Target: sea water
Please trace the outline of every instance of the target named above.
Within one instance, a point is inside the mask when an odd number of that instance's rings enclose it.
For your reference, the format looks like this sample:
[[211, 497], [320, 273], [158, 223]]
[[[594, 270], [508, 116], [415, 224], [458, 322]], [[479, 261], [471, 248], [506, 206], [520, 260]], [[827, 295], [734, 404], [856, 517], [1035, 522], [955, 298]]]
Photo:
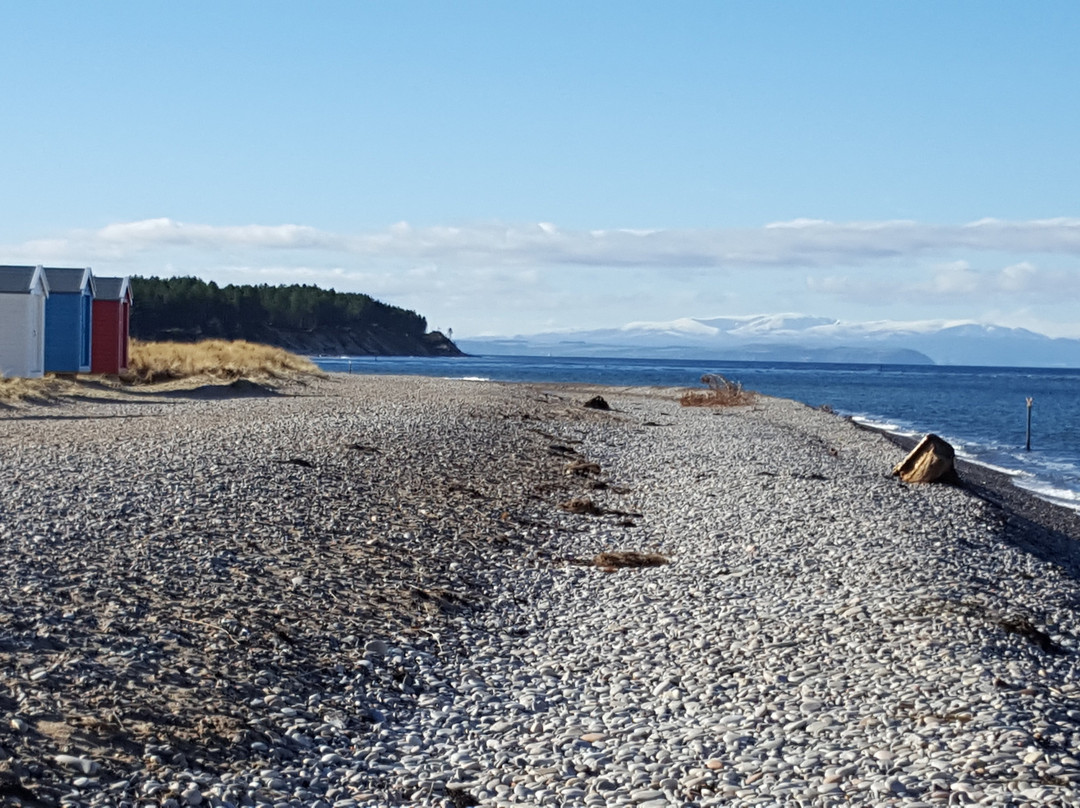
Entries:
[[[703, 374], [715, 373], [760, 393], [797, 400], [813, 407], [826, 407], [864, 423], [901, 434], [920, 435], [931, 431], [950, 441], [960, 456], [1010, 474], [1015, 484], [1045, 499], [1080, 510], [1080, 369], [841, 364], [501, 356], [444, 358], [354, 357], [312, 357], [324, 370], [335, 372], [426, 375], [452, 378], [525, 382], [576, 382], [609, 385], [700, 387]], [[1026, 450], [1027, 402], [1031, 400], [1031, 450]]]

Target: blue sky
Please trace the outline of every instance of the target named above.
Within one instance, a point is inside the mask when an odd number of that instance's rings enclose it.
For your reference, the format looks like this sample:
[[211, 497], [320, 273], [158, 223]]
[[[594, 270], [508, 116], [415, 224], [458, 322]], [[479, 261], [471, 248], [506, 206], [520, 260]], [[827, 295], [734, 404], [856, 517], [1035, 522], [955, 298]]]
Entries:
[[89, 264], [100, 274], [196, 275], [221, 282], [310, 283], [369, 294], [416, 310], [458, 335], [511, 334], [682, 317], [797, 312], [854, 320], [962, 319], [1025, 326], [1053, 335], [1080, 336], [1080, 4], [1069, 2], [752, 2], [331, 2], [0, 2], [0, 25], [20, 47], [0, 50], [0, 181], [0, 263]]

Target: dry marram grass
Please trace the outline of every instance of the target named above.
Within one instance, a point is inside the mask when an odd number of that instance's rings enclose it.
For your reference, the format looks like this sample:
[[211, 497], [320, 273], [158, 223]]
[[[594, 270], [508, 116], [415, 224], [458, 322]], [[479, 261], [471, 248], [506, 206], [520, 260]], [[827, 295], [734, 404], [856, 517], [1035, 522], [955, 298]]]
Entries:
[[720, 407], [739, 406], [751, 404], [755, 399], [756, 395], [753, 391], [743, 390], [741, 383], [733, 382], [717, 374], [705, 374], [701, 379], [702, 383], [708, 386], [706, 390], [696, 390], [688, 391], [681, 396], [680, 400], [681, 406], [694, 407]]
[[50, 376], [32, 379], [22, 378], [11, 378], [0, 376], [0, 402], [8, 403], [23, 402], [45, 402], [52, 401], [65, 394], [71, 386], [68, 381]]
[[[129, 368], [120, 378], [127, 385], [145, 385], [189, 379], [212, 379], [226, 381], [241, 379], [262, 380], [293, 379], [305, 375], [323, 375], [321, 370], [310, 360], [276, 347], [242, 341], [207, 340], [199, 343], [151, 342], [131, 340]], [[48, 373], [45, 377], [32, 379], [0, 377], [0, 404], [14, 406], [23, 403], [44, 403], [55, 402], [76, 394], [100, 397], [103, 389], [122, 390], [114, 381], [97, 382], [82, 375], [58, 377]]]
[[150, 342], [132, 340], [128, 370], [123, 377], [125, 382], [143, 384], [200, 376], [229, 380], [244, 378], [263, 379], [289, 378], [302, 374], [321, 374], [319, 368], [309, 360], [280, 348], [242, 341], [206, 340], [198, 343]]

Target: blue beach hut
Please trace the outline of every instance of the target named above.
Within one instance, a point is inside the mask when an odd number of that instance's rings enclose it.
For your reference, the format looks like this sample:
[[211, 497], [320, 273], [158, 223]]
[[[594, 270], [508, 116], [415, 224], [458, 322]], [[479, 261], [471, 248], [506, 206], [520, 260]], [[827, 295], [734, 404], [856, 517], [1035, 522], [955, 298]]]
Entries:
[[91, 361], [92, 315], [95, 284], [90, 268], [44, 268], [50, 294], [46, 302], [44, 370], [48, 372], [85, 373], [90, 371]]

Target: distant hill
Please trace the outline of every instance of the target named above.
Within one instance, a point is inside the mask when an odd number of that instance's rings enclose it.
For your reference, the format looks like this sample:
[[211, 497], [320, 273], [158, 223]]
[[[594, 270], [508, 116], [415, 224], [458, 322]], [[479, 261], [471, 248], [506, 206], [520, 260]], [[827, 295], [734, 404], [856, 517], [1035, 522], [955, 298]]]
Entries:
[[462, 352], [441, 332], [428, 332], [425, 318], [411, 311], [382, 303], [364, 294], [335, 292], [310, 285], [269, 286], [229, 285], [223, 287], [191, 277], [163, 279], [132, 277], [133, 304], [131, 318], [131, 336], [145, 340], [171, 340], [187, 342], [211, 338], [242, 339], [281, 347], [302, 354], [353, 355], [457, 356]]
[[504, 355], [603, 356], [685, 359], [704, 359], [891, 364], [928, 364], [1037, 367], [1080, 367], [1080, 339], [1055, 339], [1028, 330], [969, 322], [931, 321], [900, 322], [894, 321], [852, 322], [795, 314], [679, 319], [670, 321], [630, 323], [620, 328], [555, 332], [507, 337], [480, 337], [459, 340], [462, 349], [474, 354]]

